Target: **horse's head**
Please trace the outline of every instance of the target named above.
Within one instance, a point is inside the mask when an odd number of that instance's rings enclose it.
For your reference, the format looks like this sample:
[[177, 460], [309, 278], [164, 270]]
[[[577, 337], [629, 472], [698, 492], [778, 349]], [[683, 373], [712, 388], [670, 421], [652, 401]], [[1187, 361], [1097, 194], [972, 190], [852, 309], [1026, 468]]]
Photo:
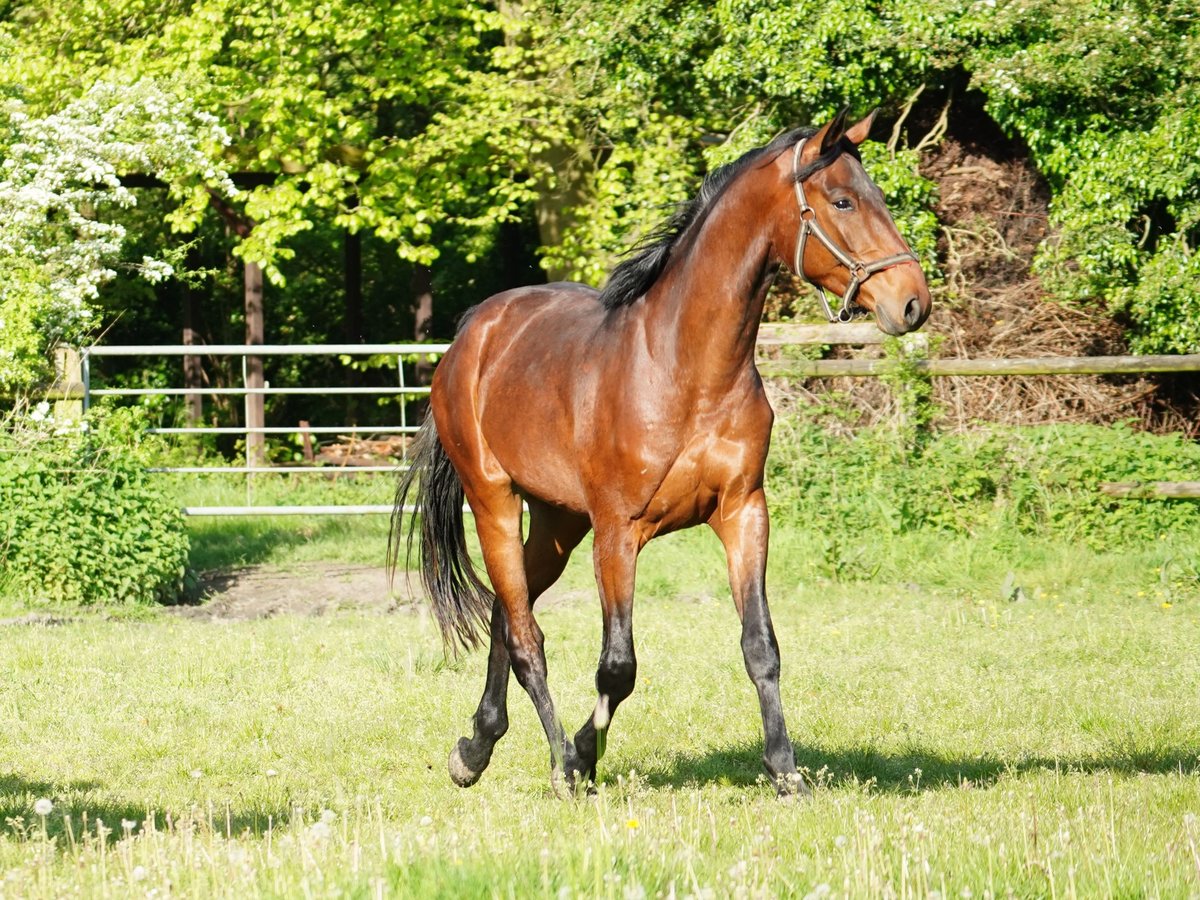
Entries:
[[[815, 134], [798, 142], [791, 151], [781, 154], [779, 165], [791, 167], [788, 176], [795, 195], [794, 214], [779, 217], [781, 232], [776, 239], [778, 247], [795, 246], [790, 261], [794, 271], [818, 288], [830, 319], [848, 320], [857, 306], [873, 312], [882, 331], [897, 336], [919, 328], [930, 314], [931, 296], [919, 262], [897, 230], [880, 191], [864, 171], [855, 148], [867, 138], [875, 112], [847, 129], [844, 111]], [[825, 298], [826, 289], [842, 297], [841, 309], [831, 309]]]

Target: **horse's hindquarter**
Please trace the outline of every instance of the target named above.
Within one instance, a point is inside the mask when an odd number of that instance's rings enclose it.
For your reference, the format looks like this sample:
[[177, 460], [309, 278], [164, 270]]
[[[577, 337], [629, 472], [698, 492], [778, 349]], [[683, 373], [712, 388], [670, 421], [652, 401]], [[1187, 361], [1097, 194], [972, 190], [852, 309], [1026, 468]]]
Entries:
[[471, 469], [481, 467], [489, 480], [511, 480], [519, 490], [553, 505], [588, 513], [579, 460], [592, 449], [586, 444], [594, 431], [603, 379], [602, 364], [613, 352], [604, 340], [603, 312], [592, 289], [579, 285], [548, 285], [509, 291], [487, 300], [477, 308], [439, 367], [431, 400], [443, 443], [462, 446], [446, 448], [464, 481], [472, 476]]

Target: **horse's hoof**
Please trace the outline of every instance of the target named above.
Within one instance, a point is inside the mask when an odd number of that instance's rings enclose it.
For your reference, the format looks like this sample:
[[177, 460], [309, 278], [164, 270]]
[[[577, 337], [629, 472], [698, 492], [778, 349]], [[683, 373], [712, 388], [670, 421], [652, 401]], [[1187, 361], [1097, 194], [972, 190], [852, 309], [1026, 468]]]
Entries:
[[467, 765], [463, 757], [464, 746], [467, 742], [465, 738], [460, 738], [458, 744], [452, 749], [448, 761], [448, 768], [451, 779], [459, 787], [469, 787], [476, 783], [482, 774], [483, 768], [476, 770]]
[[561, 800], [572, 800], [592, 795], [596, 793], [594, 782], [588, 775], [577, 770], [573, 770], [568, 773], [558, 769], [551, 770], [550, 782], [551, 790], [555, 797]]
[[774, 780], [777, 796], [781, 801], [790, 802], [806, 799], [812, 797], [812, 791], [799, 773], [793, 772], [776, 776]]
[[565, 800], [574, 799], [575, 793], [574, 780], [570, 778], [560, 769], [552, 769], [550, 776], [550, 786], [552, 794], [559, 800]]

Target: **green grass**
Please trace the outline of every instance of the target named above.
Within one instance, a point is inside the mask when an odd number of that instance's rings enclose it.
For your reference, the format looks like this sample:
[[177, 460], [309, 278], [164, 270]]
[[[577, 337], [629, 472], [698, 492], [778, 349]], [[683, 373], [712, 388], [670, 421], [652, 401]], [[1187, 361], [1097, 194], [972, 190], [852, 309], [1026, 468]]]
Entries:
[[[332, 560], [359, 563], [383, 563], [388, 525], [386, 514], [363, 516], [317, 516], [301, 520], [297, 517], [257, 516], [248, 518], [193, 517], [188, 524], [192, 544], [191, 567], [199, 572], [253, 564], [286, 565], [293, 563]], [[354, 473], [325, 477], [305, 474], [260, 476], [247, 482], [246, 477], [229, 475], [177, 476], [174, 488], [181, 505], [197, 506], [288, 505], [389, 505], [394, 501], [395, 477], [382, 473]]]
[[[561, 802], [548, 793], [546, 748], [530, 704], [515, 684], [510, 691], [512, 726], [479, 785], [464, 791], [449, 783], [444, 759], [467, 727], [483, 681], [483, 654], [446, 662], [433, 623], [423, 610], [211, 624], [154, 612], [134, 620], [80, 615], [60, 626], [0, 628], [0, 896], [509, 896], [968, 896], [1190, 896], [1200, 890], [1200, 588], [1185, 565], [1190, 547], [1169, 541], [1108, 555], [1034, 540], [889, 538], [862, 550], [779, 529], [771, 552], [772, 607], [784, 656], [784, 700], [799, 761], [818, 787], [811, 802], [780, 804], [760, 777], [761, 731], [754, 693], [743, 669], [718, 546], [701, 531], [653, 543], [643, 556], [635, 621], [640, 670], [637, 689], [616, 716], [596, 796]], [[567, 597], [541, 612], [555, 700], [571, 731], [590, 710], [601, 629], [585, 547], [563, 578]], [[326, 523], [231, 550], [208, 547], [209, 558], [288, 564], [328, 550], [341, 560], [378, 549], [384, 523], [359, 522], [340, 535]], [[192, 524], [196, 547], [258, 535], [245, 523]], [[45, 820], [33, 812], [39, 797], [55, 803]]]

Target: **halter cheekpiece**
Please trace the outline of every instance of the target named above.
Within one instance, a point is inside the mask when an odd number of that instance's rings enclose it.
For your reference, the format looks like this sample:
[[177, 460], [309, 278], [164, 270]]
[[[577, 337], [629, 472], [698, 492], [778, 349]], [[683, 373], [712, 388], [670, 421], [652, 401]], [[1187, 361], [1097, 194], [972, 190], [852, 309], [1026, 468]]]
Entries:
[[[920, 263], [918, 258], [911, 250], [866, 263], [856, 260], [840, 247], [818, 223], [814, 209], [808, 204], [799, 173], [799, 160], [807, 138], [800, 140], [795, 147], [793, 157], [794, 188], [800, 214], [800, 224], [794, 258], [793, 271], [817, 289], [819, 300], [830, 322], [847, 322], [854, 316], [854, 300], [861, 285], [875, 273], [905, 263]], [[825, 288], [804, 273], [803, 262], [807, 239], [810, 234], [818, 240], [842, 266], [850, 272], [851, 279], [843, 295], [841, 308], [835, 315], [829, 302]]]

